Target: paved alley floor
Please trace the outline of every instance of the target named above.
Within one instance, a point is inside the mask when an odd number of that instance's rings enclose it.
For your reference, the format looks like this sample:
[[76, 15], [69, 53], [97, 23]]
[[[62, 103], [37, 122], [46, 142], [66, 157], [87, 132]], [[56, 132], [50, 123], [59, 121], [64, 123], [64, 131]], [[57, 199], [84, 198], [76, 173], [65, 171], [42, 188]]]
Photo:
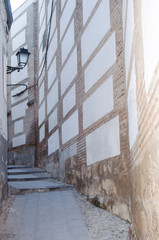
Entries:
[[[128, 234], [129, 224], [104, 210], [96, 207], [87, 201], [86, 197], [80, 194], [73, 188], [66, 184], [55, 181], [46, 173], [37, 169], [24, 169], [16, 167], [18, 169], [9, 169], [9, 176], [8, 174], [10, 192], [16, 196], [11, 206], [6, 220], [3, 225], [3, 227], [0, 231], [0, 240], [128, 240]], [[32, 192], [29, 192], [29, 187], [31, 187]], [[44, 181], [42, 185], [38, 182]], [[24, 182], [26, 185], [22, 186]], [[29, 179], [29, 173], [30, 175], [30, 182]], [[15, 182], [18, 185], [14, 185]]]

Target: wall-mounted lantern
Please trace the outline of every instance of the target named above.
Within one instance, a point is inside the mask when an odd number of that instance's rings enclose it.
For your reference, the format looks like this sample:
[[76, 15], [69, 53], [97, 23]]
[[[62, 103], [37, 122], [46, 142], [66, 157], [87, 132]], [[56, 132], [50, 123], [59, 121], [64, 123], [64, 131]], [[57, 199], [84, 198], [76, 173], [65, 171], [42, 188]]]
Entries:
[[7, 66], [7, 74], [9, 74], [16, 70], [19, 72], [21, 70], [27, 65], [30, 53], [29, 53], [27, 49], [23, 48], [19, 48], [21, 49], [16, 53], [18, 65], [17, 67]]

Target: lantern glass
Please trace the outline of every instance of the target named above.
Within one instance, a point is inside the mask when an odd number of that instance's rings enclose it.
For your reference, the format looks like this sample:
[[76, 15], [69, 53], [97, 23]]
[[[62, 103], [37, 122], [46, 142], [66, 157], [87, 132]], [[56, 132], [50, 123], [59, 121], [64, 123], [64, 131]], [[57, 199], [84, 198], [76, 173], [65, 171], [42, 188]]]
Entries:
[[23, 67], [25, 67], [26, 63], [27, 65], [28, 59], [30, 54], [27, 49], [22, 48], [17, 52], [16, 56], [17, 54], [17, 58], [18, 66]]

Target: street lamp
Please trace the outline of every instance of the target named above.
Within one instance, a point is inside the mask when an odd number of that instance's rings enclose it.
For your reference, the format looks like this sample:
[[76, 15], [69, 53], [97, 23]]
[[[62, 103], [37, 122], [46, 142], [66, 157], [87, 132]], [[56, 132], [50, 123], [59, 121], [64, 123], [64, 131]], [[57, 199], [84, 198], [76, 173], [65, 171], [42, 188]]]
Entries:
[[29, 56], [30, 54], [27, 49], [23, 48], [19, 48], [21, 49], [16, 53], [18, 65], [17, 67], [7, 66], [7, 74], [9, 74], [16, 70], [19, 72], [19, 71], [25, 67], [28, 62]]

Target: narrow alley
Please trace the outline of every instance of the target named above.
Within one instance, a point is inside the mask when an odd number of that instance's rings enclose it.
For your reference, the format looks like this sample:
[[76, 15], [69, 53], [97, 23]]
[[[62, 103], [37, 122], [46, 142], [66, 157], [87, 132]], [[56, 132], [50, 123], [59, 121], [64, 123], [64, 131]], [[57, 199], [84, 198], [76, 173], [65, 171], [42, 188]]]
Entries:
[[80, 194], [70, 185], [52, 180], [49, 174], [38, 168], [31, 168], [27, 167], [23, 168], [20, 166], [9, 166], [8, 170], [9, 190], [10, 194], [15, 196], [6, 221], [4, 223], [3, 227], [0, 232], [0, 239], [3, 240], [75, 240], [122, 240], [128, 240], [128, 232], [129, 224], [115, 216], [114, 216], [106, 211], [96, 207], [86, 200], [86, 198]]

